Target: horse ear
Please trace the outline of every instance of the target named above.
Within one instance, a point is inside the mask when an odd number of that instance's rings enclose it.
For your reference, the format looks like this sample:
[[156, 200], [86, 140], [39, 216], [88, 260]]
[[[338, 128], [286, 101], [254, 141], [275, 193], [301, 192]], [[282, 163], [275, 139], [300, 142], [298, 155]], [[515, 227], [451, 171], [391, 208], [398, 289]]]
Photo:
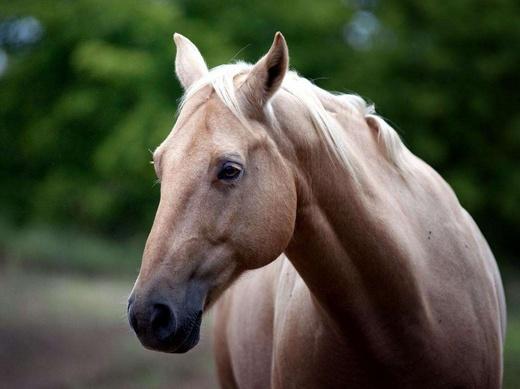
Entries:
[[263, 107], [272, 96], [280, 87], [287, 72], [289, 60], [288, 49], [285, 39], [281, 33], [276, 32], [273, 43], [268, 53], [257, 62], [240, 88], [240, 90], [249, 102], [256, 107]]
[[175, 66], [176, 73], [179, 80], [184, 89], [186, 90], [195, 82], [207, 74], [208, 70], [207, 66], [198, 48], [188, 39], [180, 34], [175, 33], [173, 38], [177, 49], [176, 53]]

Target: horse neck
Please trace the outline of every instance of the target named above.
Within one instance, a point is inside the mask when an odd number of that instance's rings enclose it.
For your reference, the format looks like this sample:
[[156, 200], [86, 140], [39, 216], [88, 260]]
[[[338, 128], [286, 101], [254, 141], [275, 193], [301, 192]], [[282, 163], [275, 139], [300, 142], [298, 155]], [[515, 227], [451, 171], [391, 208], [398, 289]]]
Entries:
[[[375, 130], [368, 126], [364, 118], [356, 117], [346, 109], [341, 112], [336, 108], [335, 117], [344, 127], [351, 146], [349, 151], [358, 164], [355, 175], [330, 156], [326, 144], [314, 135], [302, 140], [302, 133], [308, 134], [316, 132], [296, 108], [287, 104], [281, 108], [281, 127], [288, 140], [284, 143], [293, 145], [286, 152], [294, 167], [298, 191], [298, 205], [297, 218], [293, 238], [286, 251], [288, 257], [309, 288], [321, 308], [344, 329], [363, 331], [367, 322], [377, 322], [389, 329], [393, 326], [400, 327], [395, 318], [416, 315], [419, 321], [424, 319], [426, 314], [418, 283], [414, 275], [413, 245], [406, 245], [406, 232], [399, 226], [398, 198], [395, 194], [406, 186], [400, 174], [386, 160], [379, 147]], [[386, 316], [393, 321], [390, 326], [381, 322]]]

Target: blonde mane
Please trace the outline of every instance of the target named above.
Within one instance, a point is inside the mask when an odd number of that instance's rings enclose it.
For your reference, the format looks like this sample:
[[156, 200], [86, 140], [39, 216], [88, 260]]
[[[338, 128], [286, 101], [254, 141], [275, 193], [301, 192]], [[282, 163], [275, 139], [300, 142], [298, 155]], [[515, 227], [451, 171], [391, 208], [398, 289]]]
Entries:
[[[348, 143], [345, 135], [345, 131], [325, 108], [317, 93], [319, 91], [329, 93], [319, 88], [310, 81], [300, 76], [294, 71], [288, 71], [280, 88], [295, 97], [308, 113], [316, 130], [322, 136], [332, 152], [336, 155], [346, 168], [355, 173], [357, 165], [348, 151]], [[203, 88], [211, 86], [222, 101], [230, 110], [245, 126], [249, 127], [248, 120], [242, 110], [236, 94], [236, 87], [234, 80], [236, 76], [248, 73], [254, 65], [242, 62], [221, 65], [212, 69], [203, 77], [191, 85], [181, 100], [180, 109], [194, 95]], [[355, 114], [359, 115], [377, 127], [378, 133], [378, 139], [385, 153], [387, 160], [400, 170], [405, 170], [404, 153], [406, 149], [397, 132], [380, 117], [376, 114], [374, 104], [369, 104], [360, 96], [353, 94], [330, 94], [330, 96], [337, 99]], [[270, 100], [266, 107], [266, 112], [275, 119]]]

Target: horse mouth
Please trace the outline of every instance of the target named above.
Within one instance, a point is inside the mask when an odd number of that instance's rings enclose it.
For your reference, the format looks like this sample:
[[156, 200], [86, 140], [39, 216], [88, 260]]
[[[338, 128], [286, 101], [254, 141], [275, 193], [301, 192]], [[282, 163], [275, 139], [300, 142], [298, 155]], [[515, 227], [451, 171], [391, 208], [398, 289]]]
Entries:
[[168, 351], [168, 352], [173, 353], [185, 353], [190, 350], [197, 345], [200, 339], [200, 328], [202, 320], [202, 311], [199, 311], [195, 319], [191, 323], [190, 327], [184, 332], [187, 334], [184, 339], [180, 344]]

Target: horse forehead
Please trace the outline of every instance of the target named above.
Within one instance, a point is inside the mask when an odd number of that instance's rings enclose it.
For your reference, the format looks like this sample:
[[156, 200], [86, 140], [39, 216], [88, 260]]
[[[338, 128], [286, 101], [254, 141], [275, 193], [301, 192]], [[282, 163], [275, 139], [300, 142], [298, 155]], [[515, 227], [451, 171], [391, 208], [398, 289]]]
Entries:
[[[222, 153], [234, 151], [240, 151], [248, 146], [252, 137], [251, 131], [247, 131], [244, 125], [226, 105], [222, 102], [215, 92], [213, 95], [206, 100], [201, 108], [204, 120], [196, 130], [193, 136], [199, 135], [203, 132], [205, 134], [199, 138], [198, 143], [208, 142], [215, 153]], [[202, 127], [205, 131], [201, 131]]]
[[240, 121], [230, 109], [222, 102], [218, 96], [214, 93], [210, 99], [205, 104], [206, 125], [211, 132], [215, 133], [220, 132], [224, 132], [228, 134], [245, 135], [245, 131], [242, 131], [243, 126]]
[[220, 148], [224, 148], [225, 150], [235, 148], [236, 150], [229, 151], [245, 152], [259, 147], [258, 146], [270, 143], [270, 136], [267, 130], [266, 124], [252, 119], [245, 115], [241, 119], [215, 95], [207, 102], [206, 123], [211, 134], [213, 142]]
[[177, 137], [184, 133], [189, 132], [191, 136], [195, 136], [198, 132], [205, 132], [214, 133], [218, 131], [228, 131], [240, 128], [240, 121], [220, 99], [214, 92], [210, 96], [202, 97], [196, 95], [186, 102], [170, 135]]
[[160, 157], [164, 154], [182, 156], [195, 156], [201, 152], [213, 155], [228, 152], [240, 152], [250, 143], [257, 143], [258, 132], [247, 131], [243, 124], [235, 115], [221, 100], [216, 93], [204, 89], [197, 93], [184, 103], [174, 127], [168, 136], [156, 150], [156, 154]]
[[204, 104], [191, 105], [185, 106], [172, 130], [163, 142], [159, 145], [154, 153], [154, 157], [166, 163], [181, 159], [185, 159], [188, 157], [198, 159], [201, 154], [210, 154], [215, 147], [212, 133], [213, 131], [212, 126], [208, 126], [207, 115], [207, 109]]

